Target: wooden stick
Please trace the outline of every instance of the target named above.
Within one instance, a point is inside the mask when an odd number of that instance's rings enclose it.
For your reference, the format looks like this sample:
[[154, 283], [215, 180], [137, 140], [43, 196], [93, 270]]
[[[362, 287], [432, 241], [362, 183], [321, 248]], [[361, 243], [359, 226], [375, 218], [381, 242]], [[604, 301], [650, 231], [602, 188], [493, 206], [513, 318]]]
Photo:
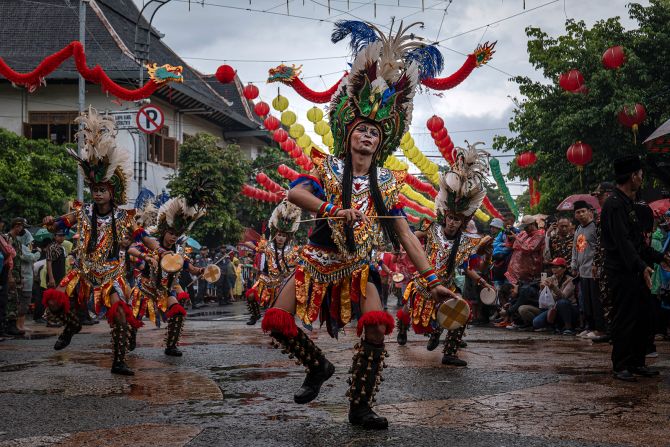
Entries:
[[[336, 220], [347, 219], [344, 217], [320, 217], [318, 218], [314, 218], [302, 220], [299, 220], [298, 223], [314, 222], [315, 221], [327, 220], [332, 219]], [[369, 219], [405, 219], [405, 217], [403, 216], [365, 216]]]

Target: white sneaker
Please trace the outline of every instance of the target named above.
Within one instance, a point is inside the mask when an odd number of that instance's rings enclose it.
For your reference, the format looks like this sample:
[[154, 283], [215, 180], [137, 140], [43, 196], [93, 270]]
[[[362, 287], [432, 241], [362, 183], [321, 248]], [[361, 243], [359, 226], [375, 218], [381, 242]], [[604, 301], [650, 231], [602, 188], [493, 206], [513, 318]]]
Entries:
[[577, 337], [581, 337], [582, 338], [586, 336], [589, 332], [588, 330], [585, 330], [581, 332], [577, 335]]
[[658, 357], [658, 353], [656, 351], [651, 353], [646, 354], [645, 358], [656, 358]]
[[589, 339], [593, 339], [599, 336], [594, 332], [588, 332], [584, 337], [584, 338]]

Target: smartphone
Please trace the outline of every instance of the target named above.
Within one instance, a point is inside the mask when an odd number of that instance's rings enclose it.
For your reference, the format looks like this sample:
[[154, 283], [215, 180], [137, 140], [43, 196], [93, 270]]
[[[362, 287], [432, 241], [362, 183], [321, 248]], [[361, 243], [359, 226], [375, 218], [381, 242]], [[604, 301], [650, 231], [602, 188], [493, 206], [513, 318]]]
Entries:
[[546, 272], [542, 272], [541, 275], [541, 281], [543, 281], [544, 282], [547, 278], [547, 274]]

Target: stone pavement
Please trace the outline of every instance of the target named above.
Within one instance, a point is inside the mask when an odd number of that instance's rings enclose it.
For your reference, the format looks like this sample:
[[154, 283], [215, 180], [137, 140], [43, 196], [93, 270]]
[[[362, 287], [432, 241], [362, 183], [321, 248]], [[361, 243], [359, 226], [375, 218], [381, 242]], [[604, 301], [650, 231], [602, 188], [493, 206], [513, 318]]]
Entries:
[[336, 374], [325, 384], [318, 399], [304, 407], [293, 403], [292, 394], [302, 384], [303, 369], [269, 346], [269, 338], [261, 333], [260, 324], [248, 328], [242, 303], [220, 308], [211, 306], [194, 312], [186, 324], [182, 347], [184, 358], [164, 357], [161, 345], [166, 330], [146, 326], [140, 330], [137, 349], [129, 355], [129, 364], [137, 372], [134, 377], [111, 376], [109, 329], [105, 323], [85, 328], [64, 352], [51, 350], [58, 330], [34, 325], [31, 339], [0, 341], [0, 446], [350, 446], [390, 445], [505, 446], [622, 446], [653, 447], [670, 446], [670, 343], [659, 342], [659, 356], [654, 365], [662, 371], [661, 377], [633, 383], [616, 382], [610, 375], [609, 347], [570, 337], [486, 328], [467, 329], [468, 346], [460, 355], [470, 363], [467, 368], [457, 369], [440, 365], [441, 351], [425, 351], [426, 338], [410, 335], [409, 344], [400, 348], [392, 335], [387, 344], [390, 355], [376, 410], [390, 419], [390, 430], [370, 433], [350, 426], [347, 421], [346, 380], [356, 333], [352, 327], [338, 341], [330, 339], [325, 332], [316, 331], [312, 336], [336, 367]]

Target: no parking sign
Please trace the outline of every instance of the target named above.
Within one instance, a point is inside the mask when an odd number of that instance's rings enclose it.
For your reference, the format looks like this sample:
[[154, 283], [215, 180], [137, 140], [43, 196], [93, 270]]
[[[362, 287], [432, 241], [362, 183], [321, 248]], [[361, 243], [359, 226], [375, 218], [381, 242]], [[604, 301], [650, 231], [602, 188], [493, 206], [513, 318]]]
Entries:
[[156, 105], [145, 105], [138, 110], [136, 117], [136, 123], [138, 128], [143, 132], [148, 134], [152, 134], [160, 130], [164, 123], [164, 114]]

